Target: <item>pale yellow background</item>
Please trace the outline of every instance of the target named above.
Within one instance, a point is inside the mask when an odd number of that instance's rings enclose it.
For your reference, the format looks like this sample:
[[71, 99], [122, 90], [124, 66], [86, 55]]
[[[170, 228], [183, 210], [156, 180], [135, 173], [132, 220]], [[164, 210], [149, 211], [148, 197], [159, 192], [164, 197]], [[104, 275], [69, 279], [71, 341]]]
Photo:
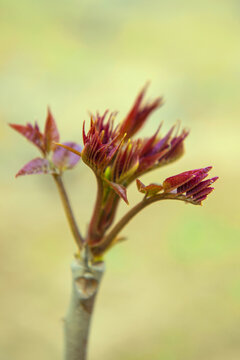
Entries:
[[[75, 249], [53, 181], [48, 176], [31, 176], [14, 179], [14, 174], [27, 162], [38, 155], [37, 150], [7, 126], [7, 122], [24, 123], [37, 120], [43, 128], [47, 105], [50, 105], [59, 125], [62, 141], [73, 140], [81, 143], [82, 120], [88, 119], [88, 110], [119, 110], [119, 121], [125, 115], [140, 88], [150, 79], [149, 97], [164, 95], [166, 105], [153, 115], [142, 134], [149, 135], [157, 128], [160, 120], [164, 120], [164, 133], [178, 119], [192, 131], [186, 142], [186, 154], [180, 161], [144, 177], [143, 182], [160, 182], [168, 176], [197, 167], [213, 165], [212, 176], [219, 175], [216, 190], [201, 207], [188, 206], [180, 202], [158, 203], [147, 209], [124, 230], [123, 235], [127, 235], [128, 241], [112, 250], [106, 257], [107, 270], [98, 299], [91, 333], [89, 360], [238, 360], [240, 356], [240, 303], [239, 156], [240, 106], [239, 102], [240, 60], [240, 4], [239, 0], [168, 1], [98, 0], [72, 1], [0, 0], [0, 92], [1, 224], [1, 263], [0, 281], [1, 293], [0, 360], [59, 360], [62, 352], [62, 319], [68, 303], [70, 287], [69, 264]], [[65, 175], [65, 180], [73, 202], [82, 231], [86, 230], [95, 196], [95, 181], [89, 169], [82, 165]], [[129, 191], [130, 205], [134, 204], [140, 197], [133, 184]], [[119, 214], [127, 210], [127, 206], [122, 204]]]

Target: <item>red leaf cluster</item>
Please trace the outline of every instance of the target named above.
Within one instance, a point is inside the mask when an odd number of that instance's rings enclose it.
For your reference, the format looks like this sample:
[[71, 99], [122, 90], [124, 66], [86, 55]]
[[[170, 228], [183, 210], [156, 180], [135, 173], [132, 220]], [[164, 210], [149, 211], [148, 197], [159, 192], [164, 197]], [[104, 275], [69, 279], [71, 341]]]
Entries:
[[[89, 131], [85, 131], [85, 121], [82, 128], [83, 148], [74, 142], [65, 142], [60, 144], [60, 136], [55, 120], [49, 108], [43, 133], [41, 132], [37, 123], [24, 125], [10, 124], [12, 128], [21, 134], [40, 150], [42, 157], [35, 158], [28, 163], [18, 172], [16, 176], [31, 174], [53, 174], [56, 180], [63, 171], [73, 168], [81, 158], [94, 172], [97, 178], [98, 190], [96, 204], [88, 230], [86, 241], [90, 247], [100, 246], [96, 253], [100, 254], [112, 243], [123, 226], [138, 212], [149, 204], [162, 199], [176, 199], [185, 201], [199, 206], [214, 189], [211, 185], [219, 178], [215, 177], [205, 180], [212, 167], [190, 170], [168, 178], [161, 184], [152, 183], [145, 185], [139, 180], [140, 176], [152, 170], [173, 162], [182, 156], [184, 152], [184, 142], [189, 133], [186, 129], [179, 131], [179, 127], [173, 126], [164, 136], [160, 134], [162, 123], [151, 137], [135, 138], [136, 134], [145, 124], [151, 113], [164, 103], [161, 97], [149, 102], [144, 102], [146, 87], [144, 87], [137, 97], [133, 105], [127, 115], [119, 125], [114, 124], [116, 113], [108, 113], [91, 115]], [[120, 199], [124, 200], [128, 205], [127, 192], [127, 187], [136, 180], [138, 191], [145, 195], [142, 201], [130, 210], [107, 235], [106, 231], [112, 226]]]
[[163, 187], [165, 192], [173, 192], [175, 189], [176, 196], [179, 195], [185, 194], [186, 199], [190, 199], [199, 204], [206, 199], [209, 194], [215, 189], [209, 185], [213, 184], [219, 177], [214, 177], [210, 179], [203, 181], [207, 176], [212, 167], [209, 167], [187, 171], [171, 177], [167, 178], [163, 183]]
[[[11, 127], [23, 136], [32, 143], [42, 152], [43, 158], [38, 158], [34, 159], [28, 163], [18, 172], [16, 176], [24, 175], [53, 173], [57, 171], [61, 172], [67, 169], [71, 169], [76, 165], [80, 158], [79, 157], [64, 149], [57, 147], [56, 143], [60, 141], [60, 137], [58, 129], [55, 120], [49, 108], [48, 110], [45, 125], [44, 133], [41, 132], [37, 123], [36, 122], [34, 126], [28, 123], [27, 125], [10, 124]], [[81, 152], [81, 147], [75, 143], [70, 142], [65, 144]]]
[[[165, 136], [161, 137], [159, 133], [161, 125], [152, 137], [134, 139], [132, 138], [142, 127], [146, 122], [152, 112], [162, 105], [162, 98], [158, 98], [151, 102], [143, 104], [146, 88], [146, 86], [137, 97], [130, 111], [121, 124], [114, 126], [115, 113], [108, 114], [108, 110], [102, 115], [91, 116], [90, 129], [86, 134], [84, 122], [83, 129], [83, 140], [84, 146], [81, 153], [82, 159], [96, 174], [104, 182], [106, 179], [125, 188], [138, 177], [151, 170], [169, 163], [177, 159], [183, 154], [184, 148], [183, 143], [189, 132], [184, 129], [179, 135], [177, 130], [174, 135], [175, 126], [172, 127]], [[77, 152], [73, 149], [67, 148], [74, 153]]]
[[144, 97], [146, 92], [147, 86], [145, 86], [141, 92], [140, 92], [135, 101], [133, 105], [133, 106], [124, 120], [121, 125], [119, 131], [122, 136], [126, 133], [126, 139], [130, 138], [138, 132], [142, 127], [145, 123], [148, 117], [151, 113], [152, 112], [163, 104], [163, 98], [160, 98], [162, 97], [156, 99], [152, 102], [146, 103], [144, 106], [143, 103]]

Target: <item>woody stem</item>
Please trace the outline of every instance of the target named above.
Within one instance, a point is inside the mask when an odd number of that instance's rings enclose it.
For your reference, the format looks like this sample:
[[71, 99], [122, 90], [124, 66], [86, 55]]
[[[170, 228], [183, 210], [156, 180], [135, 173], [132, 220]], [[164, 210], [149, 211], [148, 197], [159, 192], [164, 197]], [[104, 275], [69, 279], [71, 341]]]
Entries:
[[72, 274], [72, 294], [68, 310], [64, 322], [64, 337], [65, 341], [64, 352], [64, 360], [87, 360], [87, 349], [90, 326], [95, 302], [99, 287], [104, 271], [104, 262], [95, 264], [85, 262], [80, 259], [76, 260], [71, 264]]

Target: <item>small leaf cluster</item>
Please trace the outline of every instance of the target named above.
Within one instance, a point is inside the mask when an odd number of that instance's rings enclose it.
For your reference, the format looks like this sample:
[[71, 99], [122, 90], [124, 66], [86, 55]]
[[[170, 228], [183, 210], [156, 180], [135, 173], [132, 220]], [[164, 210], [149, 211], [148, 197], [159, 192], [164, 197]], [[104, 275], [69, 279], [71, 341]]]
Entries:
[[[37, 174], [48, 174], [61, 173], [66, 170], [72, 169], [78, 162], [80, 158], [75, 154], [57, 146], [56, 143], [60, 141], [60, 135], [55, 120], [49, 108], [48, 110], [45, 125], [44, 132], [41, 132], [37, 122], [33, 125], [29, 123], [26, 125], [10, 124], [10, 126], [37, 147], [41, 154], [41, 157], [34, 158], [20, 169], [16, 175], [16, 177], [24, 175]], [[77, 150], [77, 151], [81, 151], [81, 146], [73, 142], [66, 142], [65, 145]]]

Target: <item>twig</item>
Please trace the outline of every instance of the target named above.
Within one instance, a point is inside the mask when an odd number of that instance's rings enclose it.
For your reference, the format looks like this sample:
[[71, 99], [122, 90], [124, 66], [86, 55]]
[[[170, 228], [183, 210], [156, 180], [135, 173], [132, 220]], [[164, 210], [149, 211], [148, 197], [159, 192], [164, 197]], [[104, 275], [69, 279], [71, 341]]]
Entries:
[[65, 211], [70, 227], [72, 233], [76, 243], [79, 249], [81, 249], [84, 243], [84, 240], [78, 228], [71, 206], [70, 202], [63, 183], [61, 176], [57, 174], [52, 174], [53, 178], [58, 188], [59, 192], [63, 205]]
[[137, 204], [124, 215], [104, 238], [103, 240], [94, 246], [92, 246], [91, 250], [94, 255], [99, 255], [103, 253], [112, 243], [121, 230], [127, 225], [129, 221], [143, 209], [149, 205], [155, 202], [163, 200], [179, 200], [189, 202], [195, 205], [197, 204], [190, 199], [186, 198], [186, 196], [180, 195], [176, 196], [176, 194], [165, 193], [163, 194], [159, 194], [148, 198], [144, 197], [142, 201]]

